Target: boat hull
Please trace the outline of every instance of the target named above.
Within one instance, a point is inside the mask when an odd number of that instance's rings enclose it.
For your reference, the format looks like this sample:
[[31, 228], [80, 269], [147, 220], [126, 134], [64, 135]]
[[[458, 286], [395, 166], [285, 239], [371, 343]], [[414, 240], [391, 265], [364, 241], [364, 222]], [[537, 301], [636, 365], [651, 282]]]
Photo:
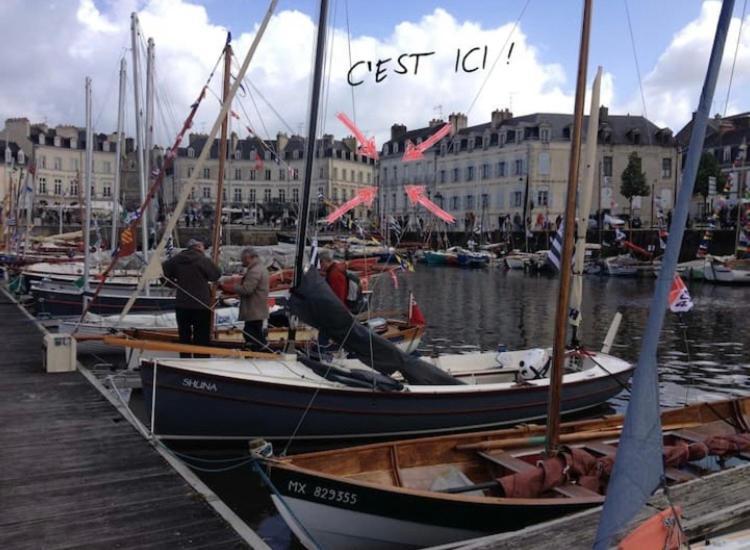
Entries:
[[[84, 293], [80, 290], [50, 289], [32, 287], [31, 294], [35, 298], [37, 313], [45, 313], [55, 317], [71, 316], [80, 315], [83, 310]], [[174, 311], [174, 296], [165, 296], [153, 295], [151, 296], [139, 296], [130, 311], [134, 313], [154, 313], [170, 311]], [[89, 307], [91, 313], [106, 315], [120, 313], [129, 299], [129, 294], [115, 294], [101, 293]], [[93, 291], [88, 295], [93, 297]]]
[[[298, 439], [341, 439], [390, 437], [438, 433], [514, 424], [546, 417], [549, 385], [508, 385], [502, 388], [464, 391], [375, 391], [369, 388], [323, 387], [315, 385], [291, 384], [262, 379], [248, 379], [178, 368], [153, 361], [143, 361], [140, 368], [147, 414], [152, 412], [153, 381], [156, 377], [156, 396], [154, 409], [154, 433], [165, 439], [246, 439], [255, 437], [285, 439], [295, 432]], [[632, 370], [629, 366], [614, 376], [595, 376], [564, 383], [561, 411], [570, 413], [598, 406], [621, 391]]]
[[350, 484], [330, 477], [314, 475], [292, 468], [276, 466], [273, 461], [268, 461], [270, 478], [283, 500], [276, 496], [272, 499], [279, 512], [306, 548], [347, 549], [408, 549], [445, 544], [491, 534], [515, 530], [544, 521], [548, 521], [595, 506], [600, 503], [567, 502], [560, 499], [548, 505], [528, 502], [468, 502], [464, 499], [439, 498], [423, 495], [399, 493], [361, 484]]

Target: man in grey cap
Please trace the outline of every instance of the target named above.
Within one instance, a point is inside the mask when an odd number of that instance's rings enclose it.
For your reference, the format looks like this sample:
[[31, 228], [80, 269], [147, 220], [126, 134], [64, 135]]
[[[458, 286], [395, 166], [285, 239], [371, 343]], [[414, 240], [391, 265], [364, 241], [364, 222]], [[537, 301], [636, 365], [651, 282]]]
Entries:
[[[162, 264], [163, 272], [169, 283], [176, 287], [175, 311], [178, 328], [179, 339], [181, 343], [205, 346], [210, 345], [211, 319], [211, 303], [209, 283], [217, 281], [221, 275], [220, 269], [206, 256], [203, 242], [195, 239], [190, 239], [187, 244], [187, 248]], [[191, 355], [180, 353], [181, 357], [188, 357]]]
[[241, 254], [241, 262], [247, 268], [240, 284], [236, 285], [235, 291], [240, 297], [239, 319], [245, 321], [244, 334], [246, 345], [251, 351], [263, 351], [267, 349], [267, 344], [263, 329], [264, 322], [269, 316], [268, 300], [269, 288], [269, 276], [268, 271], [260, 259], [256, 250], [251, 247], [246, 247]]

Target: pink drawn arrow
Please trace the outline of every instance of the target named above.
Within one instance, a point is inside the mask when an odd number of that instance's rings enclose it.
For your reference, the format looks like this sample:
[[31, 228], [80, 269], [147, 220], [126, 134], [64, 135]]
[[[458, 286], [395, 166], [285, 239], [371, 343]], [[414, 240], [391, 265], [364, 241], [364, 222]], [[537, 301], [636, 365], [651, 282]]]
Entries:
[[360, 205], [365, 203], [369, 208], [372, 204], [377, 194], [377, 187], [365, 187], [360, 189], [354, 197], [340, 206], [325, 218], [325, 221], [329, 224], [331, 224], [341, 217], [347, 212]]
[[360, 145], [358, 149], [359, 154], [366, 156], [375, 160], [379, 159], [377, 148], [374, 138], [367, 139], [364, 135], [350, 119], [343, 113], [339, 113], [337, 117], [353, 134]]
[[447, 123], [426, 140], [415, 146], [410, 140], [407, 140], [405, 153], [402, 158], [402, 162], [413, 161], [422, 159], [424, 152], [439, 141], [444, 137], [451, 134], [453, 130], [453, 127], [451, 123]]
[[455, 218], [425, 196], [425, 185], [405, 185], [405, 191], [412, 205], [416, 204], [420, 204], [442, 220], [448, 223], [455, 223]]

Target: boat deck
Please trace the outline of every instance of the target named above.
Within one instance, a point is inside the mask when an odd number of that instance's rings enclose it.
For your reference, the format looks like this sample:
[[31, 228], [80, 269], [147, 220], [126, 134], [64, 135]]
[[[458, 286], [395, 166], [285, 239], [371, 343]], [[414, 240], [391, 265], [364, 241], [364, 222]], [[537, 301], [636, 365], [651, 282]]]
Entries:
[[248, 542], [183, 478], [162, 457], [79, 372], [47, 374], [42, 369], [42, 335], [35, 325], [6, 294], [0, 292], [0, 323], [4, 352], [0, 357], [0, 435], [0, 548], [153, 548], [248, 548]]

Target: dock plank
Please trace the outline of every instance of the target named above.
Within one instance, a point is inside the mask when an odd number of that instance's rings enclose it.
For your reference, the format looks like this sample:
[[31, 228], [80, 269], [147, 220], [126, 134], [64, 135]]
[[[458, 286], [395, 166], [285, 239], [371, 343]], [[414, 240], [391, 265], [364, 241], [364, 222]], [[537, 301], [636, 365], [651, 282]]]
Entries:
[[4, 352], [0, 356], [0, 436], [2, 447], [0, 453], [0, 548], [28, 549], [85, 548], [111, 547], [120, 549], [173, 548], [247, 548], [248, 544], [143, 438], [79, 372], [46, 374], [42, 369], [42, 334], [6, 295], [0, 295], [0, 332], [3, 336]]

